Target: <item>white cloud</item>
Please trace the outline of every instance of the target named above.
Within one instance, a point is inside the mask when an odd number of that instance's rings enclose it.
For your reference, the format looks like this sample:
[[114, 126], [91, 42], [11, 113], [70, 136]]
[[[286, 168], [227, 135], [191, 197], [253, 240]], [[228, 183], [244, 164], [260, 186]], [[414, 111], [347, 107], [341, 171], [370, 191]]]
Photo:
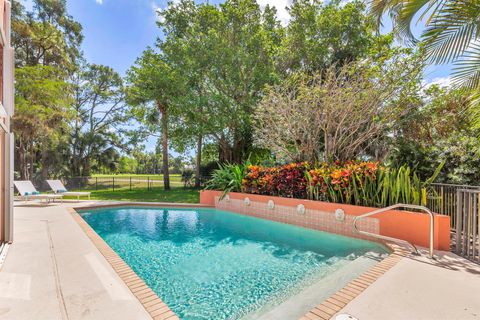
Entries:
[[446, 77], [436, 77], [425, 83], [426, 87], [428, 87], [432, 85], [437, 85], [441, 87], [448, 87], [452, 85], [452, 78], [448, 76]]
[[163, 22], [164, 18], [159, 14], [162, 12], [162, 8], [155, 2], [151, 2], [151, 7], [154, 13], [155, 17], [159, 22]]
[[290, 19], [290, 15], [287, 9], [287, 7], [291, 6], [293, 0], [257, 0], [257, 2], [263, 10], [267, 5], [274, 6], [277, 10], [277, 16], [283, 25], [286, 25]]
[[103, 0], [95, 0], [95, 1], [97, 4], [102, 5], [103, 4]]

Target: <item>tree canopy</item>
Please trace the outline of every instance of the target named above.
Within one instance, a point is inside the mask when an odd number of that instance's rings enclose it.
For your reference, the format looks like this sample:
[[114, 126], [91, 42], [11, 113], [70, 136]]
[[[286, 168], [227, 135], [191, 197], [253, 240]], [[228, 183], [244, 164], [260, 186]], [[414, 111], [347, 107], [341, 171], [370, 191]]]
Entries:
[[[100, 171], [148, 173], [164, 173], [164, 188], [169, 189], [169, 172], [194, 162], [197, 184], [220, 163], [306, 161], [360, 159], [377, 160], [397, 166], [407, 163], [425, 177], [431, 176], [438, 164], [446, 160], [442, 181], [469, 183], [480, 183], [475, 171], [479, 158], [478, 128], [469, 97], [478, 93], [475, 42], [476, 27], [468, 18], [475, 19], [478, 11], [473, 3], [461, 3], [462, 11], [456, 23], [452, 17], [452, 0], [439, 7], [428, 7], [425, 1], [373, 1], [368, 7], [361, 1], [340, 1], [296, 0], [288, 8], [290, 20], [281, 22], [273, 5], [262, 6], [255, 0], [227, 0], [218, 5], [190, 0], [175, 1], [159, 12], [158, 27], [163, 35], [143, 51], [124, 77], [111, 68], [86, 61], [81, 51], [82, 27], [67, 11], [66, 0], [34, 0], [32, 10], [27, 10], [17, 1], [13, 2], [12, 39], [16, 55], [16, 92], [17, 110], [12, 124], [16, 135], [16, 172], [23, 179], [40, 179], [57, 176], [83, 176]], [[448, 61], [459, 61], [458, 75], [467, 81], [463, 89], [428, 86], [421, 80], [425, 63], [442, 63]], [[422, 12], [431, 18], [417, 46], [403, 47], [393, 40], [398, 35], [416, 45], [410, 27], [417, 12]], [[377, 29], [384, 13], [393, 13], [394, 31], [381, 35]], [[145, 150], [145, 140], [157, 139], [155, 150]], [[185, 154], [193, 159], [182, 160]]]

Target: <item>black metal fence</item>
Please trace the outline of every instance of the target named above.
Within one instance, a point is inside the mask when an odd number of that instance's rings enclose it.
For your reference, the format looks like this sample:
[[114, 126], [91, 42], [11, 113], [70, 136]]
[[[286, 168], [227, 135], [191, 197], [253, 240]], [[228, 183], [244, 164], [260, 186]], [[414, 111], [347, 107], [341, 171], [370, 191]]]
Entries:
[[[152, 190], [164, 187], [163, 178], [156, 176], [117, 176], [119, 177], [111, 176], [106, 177], [83, 177], [63, 178], [62, 180], [67, 189], [72, 190], [109, 190], [113, 191], [141, 189]], [[189, 183], [185, 183], [181, 181], [181, 177], [177, 175], [170, 176], [170, 183], [172, 187], [189, 186]]]
[[[113, 191], [141, 189], [146, 190], [152, 190], [162, 188], [164, 188], [164, 184], [163, 177], [158, 175], [146, 176], [136, 176], [118, 175], [120, 176], [78, 177], [69, 177], [60, 179], [68, 190], [84, 190], [88, 191], [107, 190]], [[195, 183], [195, 178], [182, 179], [182, 176], [178, 174], [170, 174], [170, 187], [193, 187]], [[200, 178], [201, 187], [208, 181], [208, 178]]]

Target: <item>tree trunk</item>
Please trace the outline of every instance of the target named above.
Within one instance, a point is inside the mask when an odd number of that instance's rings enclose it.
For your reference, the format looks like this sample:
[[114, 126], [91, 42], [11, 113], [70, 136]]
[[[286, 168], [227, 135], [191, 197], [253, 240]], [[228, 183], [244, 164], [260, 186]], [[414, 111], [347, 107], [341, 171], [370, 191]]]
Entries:
[[167, 112], [167, 108], [163, 106], [157, 101], [157, 105], [161, 114], [161, 118], [162, 140], [163, 171], [164, 189], [166, 190], [170, 190], [169, 168], [168, 149], [168, 125]]
[[196, 168], [195, 187], [199, 188], [201, 184], [200, 173], [201, 175], [200, 169], [201, 169], [202, 149], [203, 139], [202, 135], [199, 135], [197, 139], [197, 151], [196, 164]]
[[223, 164], [224, 163], [231, 163], [232, 161], [232, 149], [229, 145], [225, 140], [220, 140], [219, 142], [218, 149], [219, 155], [218, 153], [219, 163]]

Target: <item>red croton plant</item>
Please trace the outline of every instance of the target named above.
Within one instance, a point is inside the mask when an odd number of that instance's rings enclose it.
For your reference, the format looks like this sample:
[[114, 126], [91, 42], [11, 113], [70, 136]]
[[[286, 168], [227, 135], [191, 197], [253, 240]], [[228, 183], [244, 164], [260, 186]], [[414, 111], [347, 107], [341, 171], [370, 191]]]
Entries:
[[339, 199], [348, 200], [353, 192], [351, 188], [363, 188], [367, 179], [372, 182], [376, 179], [379, 168], [381, 168], [377, 162], [360, 162], [356, 161], [338, 162], [333, 163], [322, 163], [314, 164], [306, 162], [286, 164], [280, 167], [266, 167], [254, 165], [247, 166], [245, 177], [242, 182], [243, 192], [265, 195], [277, 196], [295, 198], [327, 199], [333, 195], [338, 194]]

